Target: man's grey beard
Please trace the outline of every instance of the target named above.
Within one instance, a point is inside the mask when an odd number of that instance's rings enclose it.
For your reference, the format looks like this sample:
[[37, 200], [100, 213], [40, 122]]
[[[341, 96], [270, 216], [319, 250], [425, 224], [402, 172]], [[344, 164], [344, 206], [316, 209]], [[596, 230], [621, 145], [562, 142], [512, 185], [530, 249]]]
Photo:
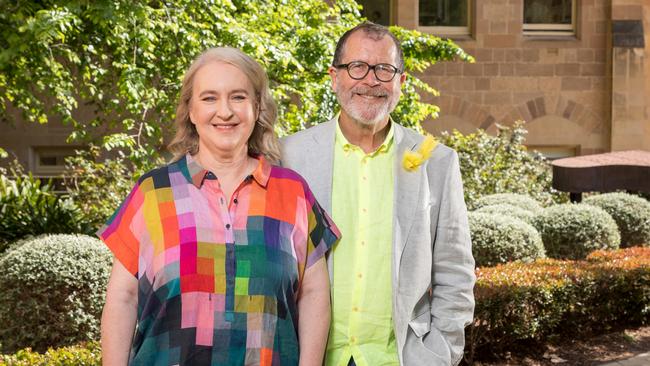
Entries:
[[341, 107], [352, 119], [361, 124], [367, 126], [373, 126], [383, 121], [389, 117], [391, 111], [395, 108], [397, 101], [390, 101], [386, 100], [386, 102], [372, 110], [375, 117], [371, 119], [363, 118], [363, 112], [358, 110], [358, 108], [353, 105], [352, 98], [353, 94], [363, 94], [377, 96], [388, 96], [387, 92], [380, 90], [375, 91], [371, 88], [356, 87], [350, 91], [347, 105], [342, 102], [342, 98], [340, 96], [343, 92], [339, 90], [336, 90], [336, 97]]

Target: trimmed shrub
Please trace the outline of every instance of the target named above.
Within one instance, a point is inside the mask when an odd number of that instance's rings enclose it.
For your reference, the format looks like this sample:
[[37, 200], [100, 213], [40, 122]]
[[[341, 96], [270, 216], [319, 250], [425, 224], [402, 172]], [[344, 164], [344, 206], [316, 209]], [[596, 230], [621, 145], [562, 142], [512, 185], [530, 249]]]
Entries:
[[496, 204], [482, 207], [473, 212], [480, 213], [490, 214], [497, 215], [503, 215], [513, 217], [523, 221], [527, 223], [532, 224], [535, 214], [528, 210], [515, 206], [511, 204]]
[[599, 207], [611, 215], [618, 227], [621, 238], [621, 247], [630, 247], [636, 245], [650, 245], [650, 202], [638, 196], [625, 193], [608, 193], [587, 197], [583, 203]]
[[82, 235], [49, 235], [25, 241], [21, 246], [13, 246], [0, 259], [0, 341], [4, 352], [12, 352], [29, 346], [37, 351], [43, 351], [50, 347], [64, 346], [99, 338], [99, 320], [104, 302], [104, 295], [111, 268], [112, 256], [109, 251], [98, 239]]
[[49, 183], [43, 183], [29, 174], [25, 175], [19, 164], [15, 163], [8, 173], [4, 171], [0, 172], [0, 218], [0, 254], [4, 251], [9, 243], [27, 236], [33, 236], [46, 233], [92, 233], [94, 230], [84, 218], [80, 209], [68, 198], [54, 194]]
[[495, 194], [484, 196], [474, 202], [474, 208], [479, 209], [488, 206], [503, 204], [508, 204], [529, 211], [534, 214], [541, 213], [542, 207], [536, 200], [529, 196], [521, 194], [507, 193], [501, 193], [499, 194]]
[[33, 351], [29, 348], [21, 350], [11, 355], [0, 355], [0, 365], [15, 366], [101, 366], [101, 349], [98, 342], [90, 342], [85, 344], [54, 349], [50, 348], [45, 353], [41, 354]]
[[491, 266], [516, 260], [527, 261], [545, 257], [545, 251], [540, 237], [535, 228], [521, 220], [507, 216], [501, 216], [482, 213], [469, 212], [469, 223], [472, 241], [472, 250], [477, 266]]
[[568, 259], [584, 259], [590, 252], [600, 249], [618, 249], [620, 242], [620, 236], [615, 222], [609, 214], [598, 207], [581, 204], [561, 204], [544, 209], [542, 213], [534, 217], [534, 225], [540, 234], [548, 256], [553, 258]]
[[550, 259], [542, 259], [528, 264], [515, 262], [476, 270], [477, 278], [475, 289], [476, 308], [474, 322], [466, 329], [466, 340], [465, 359], [469, 365], [479, 355], [486, 358], [492, 355], [503, 354], [515, 344], [524, 341], [540, 341], [552, 336], [600, 332], [621, 326], [635, 326], [650, 323], [650, 247], [637, 247], [619, 250], [596, 251], [582, 261], [565, 261]]

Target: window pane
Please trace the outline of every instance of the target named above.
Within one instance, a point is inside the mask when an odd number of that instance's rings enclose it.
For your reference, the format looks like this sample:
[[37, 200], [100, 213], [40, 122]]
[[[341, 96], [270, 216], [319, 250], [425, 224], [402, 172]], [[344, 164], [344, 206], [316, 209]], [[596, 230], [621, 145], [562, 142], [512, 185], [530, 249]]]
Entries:
[[572, 24], [572, 0], [524, 0], [524, 23], [529, 24]]
[[468, 11], [468, 1], [464, 0], [419, 0], [419, 22], [420, 26], [437, 26], [460, 27], [467, 27]]
[[363, 7], [361, 11], [361, 15], [368, 19], [368, 20], [378, 24], [388, 26], [390, 21], [390, 0], [357, 0], [357, 3]]
[[40, 156], [40, 165], [43, 166], [56, 166], [60, 164], [57, 164], [57, 160], [58, 160], [56, 156]]

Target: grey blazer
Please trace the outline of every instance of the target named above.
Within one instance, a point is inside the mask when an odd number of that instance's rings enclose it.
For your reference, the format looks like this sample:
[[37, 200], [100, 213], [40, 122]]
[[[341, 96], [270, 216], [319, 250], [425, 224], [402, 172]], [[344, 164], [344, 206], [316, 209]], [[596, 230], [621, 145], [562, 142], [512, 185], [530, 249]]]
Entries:
[[[462, 358], [464, 346], [464, 328], [472, 321], [474, 306], [473, 289], [475, 278], [470, 236], [457, 153], [440, 143], [434, 150], [431, 157], [414, 172], [408, 172], [401, 166], [405, 150], [416, 150], [423, 137], [414, 131], [393, 123], [395, 144], [394, 224], [392, 259], [392, 313], [400, 363], [407, 366], [456, 365]], [[322, 207], [331, 214], [331, 194], [336, 120], [329, 121], [282, 139], [283, 151], [282, 164], [296, 171], [305, 178]], [[331, 256], [328, 260], [331, 269]]]

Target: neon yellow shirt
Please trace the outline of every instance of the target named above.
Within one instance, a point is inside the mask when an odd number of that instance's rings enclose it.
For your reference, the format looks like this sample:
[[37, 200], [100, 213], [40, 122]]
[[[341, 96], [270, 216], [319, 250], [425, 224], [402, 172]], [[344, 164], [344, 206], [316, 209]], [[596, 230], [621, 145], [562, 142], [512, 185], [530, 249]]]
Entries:
[[383, 144], [374, 152], [367, 154], [359, 147], [349, 143], [337, 125], [335, 144], [333, 175], [332, 210], [333, 219], [341, 230], [342, 240], [333, 252], [332, 317], [325, 364], [329, 366], [346, 366], [351, 356], [359, 366], [399, 365], [398, 356], [392, 321], [392, 301], [391, 264], [393, 213], [393, 172], [394, 156], [393, 129], [392, 125]]

